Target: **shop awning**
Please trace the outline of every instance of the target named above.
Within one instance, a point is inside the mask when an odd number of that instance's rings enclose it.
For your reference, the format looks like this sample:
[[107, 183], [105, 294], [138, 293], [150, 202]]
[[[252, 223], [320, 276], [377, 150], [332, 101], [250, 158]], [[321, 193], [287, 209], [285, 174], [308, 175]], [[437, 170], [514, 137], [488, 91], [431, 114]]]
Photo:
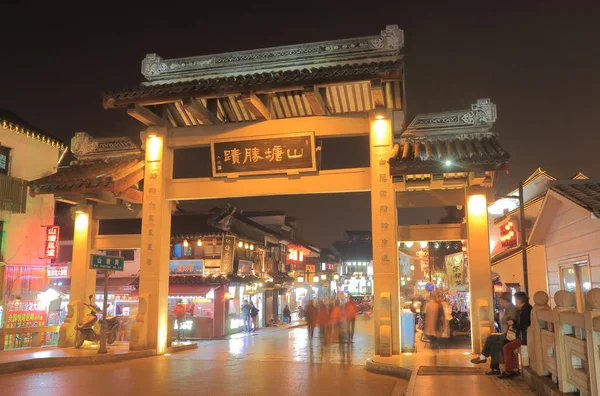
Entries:
[[204, 297], [212, 290], [216, 289], [221, 286], [213, 284], [211, 285], [187, 284], [169, 284], [169, 297], [176, 297], [199, 296]]

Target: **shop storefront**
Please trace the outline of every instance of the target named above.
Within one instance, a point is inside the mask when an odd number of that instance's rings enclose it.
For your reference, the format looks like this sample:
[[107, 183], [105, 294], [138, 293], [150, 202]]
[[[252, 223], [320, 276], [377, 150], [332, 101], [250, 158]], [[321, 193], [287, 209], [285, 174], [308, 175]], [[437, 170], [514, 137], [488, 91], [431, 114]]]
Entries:
[[[225, 289], [228, 287], [220, 284], [169, 284], [168, 308], [169, 316], [169, 326], [172, 335], [177, 334], [178, 325], [184, 330], [184, 338], [201, 339], [209, 339], [221, 337], [225, 334], [224, 324], [226, 295]], [[174, 309], [177, 304], [184, 304], [186, 311], [185, 319], [179, 323], [174, 314]]]

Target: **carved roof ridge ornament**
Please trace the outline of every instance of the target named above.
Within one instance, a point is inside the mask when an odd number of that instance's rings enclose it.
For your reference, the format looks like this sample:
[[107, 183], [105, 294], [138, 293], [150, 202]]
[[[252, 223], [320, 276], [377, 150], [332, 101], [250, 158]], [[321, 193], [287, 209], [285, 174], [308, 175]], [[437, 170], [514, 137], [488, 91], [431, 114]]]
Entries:
[[487, 127], [488, 130], [492, 127], [497, 118], [496, 105], [488, 98], [484, 99], [478, 99], [476, 103], [471, 105], [471, 110], [453, 111], [447, 112], [418, 114], [413, 120], [407, 128], [407, 132], [413, 131], [438, 129], [456, 129], [468, 127]]
[[250, 74], [311, 68], [378, 61], [395, 60], [400, 59], [400, 50], [404, 44], [404, 32], [396, 25], [388, 25], [379, 35], [295, 45], [266, 48], [192, 57], [169, 59], [164, 59], [155, 53], [146, 55], [142, 62], [141, 71], [147, 81], [142, 85], [151, 85], [158, 83], [176, 82], [201, 78], [205, 79]]
[[140, 156], [144, 153], [129, 137], [118, 137], [94, 138], [86, 132], [77, 132], [71, 140], [71, 151], [78, 161], [87, 161], [136, 155]]

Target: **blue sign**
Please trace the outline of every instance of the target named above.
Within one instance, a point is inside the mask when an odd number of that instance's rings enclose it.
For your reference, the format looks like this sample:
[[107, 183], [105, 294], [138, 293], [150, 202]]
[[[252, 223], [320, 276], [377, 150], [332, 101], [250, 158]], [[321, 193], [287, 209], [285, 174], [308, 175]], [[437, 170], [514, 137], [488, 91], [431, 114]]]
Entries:
[[188, 275], [202, 275], [204, 266], [203, 264], [203, 260], [171, 260], [169, 266], [169, 274]]
[[425, 285], [425, 290], [428, 292], [433, 292], [435, 289], [435, 285], [433, 283], [429, 282]]

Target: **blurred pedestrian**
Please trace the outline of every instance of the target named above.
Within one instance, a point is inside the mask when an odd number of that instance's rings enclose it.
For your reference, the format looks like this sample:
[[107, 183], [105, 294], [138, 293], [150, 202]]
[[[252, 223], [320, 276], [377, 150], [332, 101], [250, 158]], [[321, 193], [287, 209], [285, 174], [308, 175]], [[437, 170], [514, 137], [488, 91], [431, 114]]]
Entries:
[[250, 316], [251, 306], [249, 305], [247, 300], [244, 300], [244, 301], [241, 308], [241, 314], [243, 319], [244, 325], [244, 330], [247, 334], [251, 330], [250, 323]]
[[182, 299], [178, 300], [177, 304], [174, 308], [173, 312], [176, 318], [178, 332], [177, 339], [178, 341], [182, 340], [182, 323], [185, 317], [186, 311], [185, 307], [182, 300], [180, 300]]
[[329, 323], [329, 311], [323, 302], [319, 303], [319, 307], [317, 315], [317, 324], [319, 327], [319, 335], [321, 344], [327, 344], [327, 338]]
[[431, 294], [428, 301], [425, 306], [424, 310], [425, 314], [425, 320], [424, 333], [430, 341], [433, 348], [435, 348], [438, 346], [437, 335], [438, 334], [437, 329], [439, 321], [439, 316], [441, 308], [434, 295]]
[[330, 313], [330, 323], [332, 335], [332, 340], [334, 340], [337, 334], [338, 341], [342, 342], [341, 338], [343, 337], [342, 332], [342, 324], [344, 316], [341, 308], [339, 300], [336, 300], [332, 309]]
[[304, 312], [307, 324], [308, 332], [308, 336], [309, 340], [312, 340], [314, 332], [314, 328], [316, 323], [317, 310], [315, 306], [313, 305], [313, 301], [309, 300]]
[[353, 342], [353, 339], [355, 327], [355, 323], [358, 310], [358, 307], [354, 299], [350, 297], [345, 305], [344, 311], [347, 325], [347, 336], [349, 342]]
[[259, 311], [254, 305], [252, 301], [250, 301], [250, 315], [252, 319], [252, 332], [256, 332], [256, 331], [258, 328], [258, 315]]

